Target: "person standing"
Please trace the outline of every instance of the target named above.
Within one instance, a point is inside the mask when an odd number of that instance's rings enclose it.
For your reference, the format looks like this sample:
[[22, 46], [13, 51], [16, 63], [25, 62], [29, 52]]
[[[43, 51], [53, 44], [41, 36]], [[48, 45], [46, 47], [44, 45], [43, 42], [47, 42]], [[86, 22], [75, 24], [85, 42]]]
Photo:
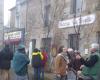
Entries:
[[72, 48], [68, 48], [67, 53], [69, 60], [69, 65], [68, 63], [69, 69], [74, 69], [74, 65], [75, 57], [74, 50]]
[[82, 64], [81, 60], [76, 58], [77, 55], [81, 56], [80, 52], [78, 51], [73, 52], [75, 53], [75, 59], [73, 63], [74, 67], [73, 65], [73, 68], [76, 72], [77, 74], [77, 70], [78, 71], [82, 69], [80, 68], [82, 65]]
[[57, 55], [55, 59], [55, 68], [56, 78], [54, 79], [59, 80], [66, 80], [67, 79], [68, 67], [69, 59], [68, 61], [67, 51], [66, 53], [67, 49], [66, 48], [62, 48], [61, 50], [62, 52]]
[[0, 56], [0, 80], [10, 80], [9, 74], [9, 70], [11, 66], [9, 65], [11, 65], [11, 61], [13, 57], [13, 53], [10, 48], [9, 45], [5, 45], [4, 49], [2, 51], [1, 49]]
[[27, 77], [28, 69], [29, 59], [26, 54], [25, 50], [25, 46], [23, 44], [19, 44], [18, 48], [14, 55], [12, 62], [12, 67], [14, 71], [16, 74], [16, 80], [28, 80], [28, 75]]
[[[100, 57], [99, 48], [99, 44], [95, 43], [94, 42], [91, 46], [91, 50], [90, 48], [91, 52], [91, 53], [89, 57], [85, 60], [80, 56], [78, 54], [76, 58], [81, 60], [81, 61], [84, 66], [82, 69], [82, 71], [80, 77], [86, 80], [100, 80], [100, 78], [98, 78], [100, 75]], [[79, 71], [78, 73], [80, 73]], [[80, 80], [81, 80], [81, 79], [80, 78]]]
[[34, 69], [34, 80], [40, 80], [41, 76], [40, 78], [42, 64], [43, 56], [41, 52], [36, 48], [35, 48], [32, 54], [32, 66]]
[[45, 48], [41, 49], [41, 52], [43, 56], [42, 64], [41, 69], [41, 75], [42, 75], [41, 79], [44, 80], [44, 68], [45, 68], [48, 57], [46, 50], [44, 49]]

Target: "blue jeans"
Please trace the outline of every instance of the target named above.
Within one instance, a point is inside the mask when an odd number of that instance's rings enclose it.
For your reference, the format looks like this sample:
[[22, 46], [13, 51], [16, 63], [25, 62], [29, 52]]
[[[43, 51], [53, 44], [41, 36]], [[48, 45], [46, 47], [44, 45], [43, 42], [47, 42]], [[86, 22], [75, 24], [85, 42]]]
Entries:
[[41, 76], [42, 74], [41, 79], [42, 80], [44, 80], [44, 67], [41, 67]]
[[38, 68], [34, 68], [34, 80], [40, 80], [40, 78], [41, 68], [39, 66]]

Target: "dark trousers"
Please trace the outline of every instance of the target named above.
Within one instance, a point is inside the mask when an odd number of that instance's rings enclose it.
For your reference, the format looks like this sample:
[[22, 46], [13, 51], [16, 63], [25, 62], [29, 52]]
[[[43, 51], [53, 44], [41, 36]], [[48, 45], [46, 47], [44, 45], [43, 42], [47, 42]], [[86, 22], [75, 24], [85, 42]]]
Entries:
[[41, 67], [41, 80], [44, 80], [44, 67]]
[[38, 68], [34, 68], [34, 80], [40, 80], [40, 78], [41, 68], [39, 66]]

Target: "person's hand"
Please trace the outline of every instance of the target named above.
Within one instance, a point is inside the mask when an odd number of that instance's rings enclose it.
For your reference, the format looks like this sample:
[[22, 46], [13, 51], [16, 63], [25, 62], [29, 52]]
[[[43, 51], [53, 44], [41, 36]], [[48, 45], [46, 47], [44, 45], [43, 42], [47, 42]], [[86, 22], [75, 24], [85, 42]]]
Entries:
[[85, 66], [83, 65], [81, 65], [80, 68], [81, 69]]
[[71, 63], [69, 61], [69, 60], [67, 60], [67, 64]]
[[66, 70], [68, 70], [68, 65], [66, 65]]
[[76, 59], [81, 59], [81, 56], [80, 55], [76, 55]]
[[82, 72], [83, 71], [77, 71], [77, 75], [80, 76]]

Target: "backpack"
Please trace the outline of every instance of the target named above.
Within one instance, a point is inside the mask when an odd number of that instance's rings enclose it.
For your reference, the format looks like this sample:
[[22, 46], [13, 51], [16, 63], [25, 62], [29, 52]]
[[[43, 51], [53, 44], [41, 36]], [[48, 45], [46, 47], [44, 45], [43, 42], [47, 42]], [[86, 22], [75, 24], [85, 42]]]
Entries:
[[42, 60], [40, 54], [36, 54], [38, 55], [32, 55], [32, 67], [38, 68], [36, 67], [41, 67], [42, 63]]

